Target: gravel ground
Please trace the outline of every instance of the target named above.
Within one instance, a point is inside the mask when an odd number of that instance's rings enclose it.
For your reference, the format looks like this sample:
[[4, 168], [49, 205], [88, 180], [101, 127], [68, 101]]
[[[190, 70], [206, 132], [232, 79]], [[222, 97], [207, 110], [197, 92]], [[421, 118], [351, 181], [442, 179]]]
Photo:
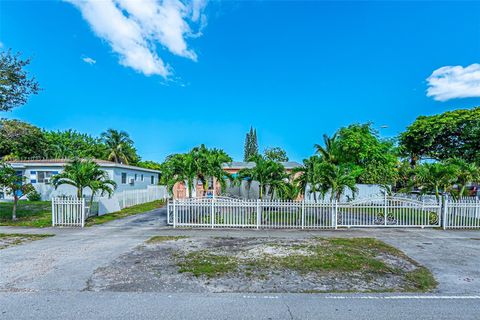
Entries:
[[[376, 258], [391, 268], [402, 270], [402, 273], [392, 273], [388, 272], [379, 274], [360, 271], [346, 271], [301, 272], [276, 266], [252, 267], [249, 262], [260, 261], [264, 258], [282, 258], [291, 255], [310, 255], [308, 247], [323, 242], [317, 239], [247, 238], [187, 238], [150, 244], [146, 243], [121, 256], [109, 265], [96, 270], [88, 282], [87, 291], [148, 292], [216, 292], [281, 293], [358, 291], [358, 292], [381, 291], [404, 291], [409, 284], [405, 277], [406, 272], [417, 270], [417, 264], [406, 257], [386, 252], [379, 254]], [[205, 249], [211, 254], [230, 257], [240, 262], [238, 270], [212, 277], [204, 276], [195, 276], [188, 272], [180, 273], [178, 264], [191, 252], [204, 252]]]

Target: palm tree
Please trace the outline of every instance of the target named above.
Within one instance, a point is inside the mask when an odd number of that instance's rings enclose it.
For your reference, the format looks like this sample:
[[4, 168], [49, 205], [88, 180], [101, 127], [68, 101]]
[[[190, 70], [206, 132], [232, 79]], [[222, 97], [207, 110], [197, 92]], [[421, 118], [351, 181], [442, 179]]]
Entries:
[[170, 192], [173, 193], [173, 188], [176, 183], [180, 182], [185, 184], [188, 190], [188, 197], [191, 198], [198, 172], [196, 155], [190, 151], [189, 153], [179, 154], [175, 154], [168, 156], [162, 164], [161, 183], [166, 184]]
[[133, 142], [126, 131], [119, 131], [112, 129], [108, 129], [107, 131], [102, 133], [101, 136], [102, 141], [104, 142], [107, 148], [108, 155], [107, 156], [108, 160], [113, 161], [117, 163], [128, 164], [132, 162], [135, 158], [135, 154], [133, 147]]
[[338, 145], [338, 137], [336, 132], [332, 137], [327, 136], [329, 135], [324, 134], [323, 137], [324, 142], [324, 146], [317, 144], [314, 145], [318, 153], [324, 161], [334, 164], [338, 164], [339, 159], [338, 158], [339, 154]]
[[280, 199], [287, 200], [296, 200], [301, 193], [301, 187], [294, 181], [286, 181], [288, 182], [283, 182], [278, 189], [278, 194], [280, 198]]
[[91, 160], [74, 159], [70, 163], [66, 165], [63, 172], [53, 177], [51, 181], [56, 190], [59, 186], [64, 184], [71, 185], [77, 188], [77, 198], [82, 198], [84, 189], [89, 188], [92, 190], [92, 200], [95, 194], [99, 191], [103, 194], [107, 193], [111, 195], [116, 187], [116, 183], [112, 180], [110, 180], [108, 174], [100, 168], [98, 164]]
[[309, 193], [313, 193], [314, 201], [317, 202], [317, 192], [322, 192], [324, 188], [321, 188], [321, 168], [322, 160], [319, 155], [315, 155], [303, 160], [303, 166], [296, 168], [292, 169], [292, 175], [293, 179], [298, 186], [300, 190], [300, 194], [305, 195], [307, 188], [309, 189]]
[[458, 194], [460, 196], [464, 196], [465, 194], [466, 187], [468, 183], [478, 182], [480, 179], [480, 169], [477, 165], [473, 163], [469, 163], [462, 159], [458, 158], [453, 158], [445, 162], [449, 165], [454, 166], [456, 172], [457, 178], [457, 183], [460, 187]]
[[199, 147], [194, 148], [191, 152], [194, 156], [196, 160], [197, 176], [200, 181], [202, 181], [204, 188], [204, 196], [208, 192], [209, 188], [210, 179], [215, 180], [219, 182], [222, 188], [226, 188], [226, 183], [225, 178], [231, 179], [231, 176], [222, 169], [222, 164], [227, 162], [231, 162], [232, 160], [223, 150], [214, 148], [210, 149], [206, 148], [203, 144]]
[[275, 191], [281, 187], [284, 182], [288, 180], [288, 176], [283, 165], [274, 161], [266, 159], [260, 155], [252, 158], [255, 163], [255, 167], [240, 170], [237, 175], [237, 181], [247, 180], [256, 181], [259, 183], [259, 198], [262, 199], [268, 192], [271, 198], [273, 198]]
[[434, 192], [434, 193], [438, 202], [440, 199], [440, 193], [446, 193], [451, 191], [457, 179], [458, 168], [456, 166], [444, 163], [437, 162], [435, 163], [426, 163], [419, 165], [415, 168], [415, 174], [416, 182], [420, 189], [422, 193]]
[[336, 200], [339, 201], [342, 194], [344, 194], [346, 190], [350, 190], [354, 195], [358, 189], [356, 186], [356, 180], [360, 172], [357, 172], [346, 166], [340, 165], [335, 166], [335, 165], [330, 164], [327, 166], [325, 166], [325, 178], [326, 182], [325, 186], [328, 187], [331, 193], [330, 196], [330, 201]]

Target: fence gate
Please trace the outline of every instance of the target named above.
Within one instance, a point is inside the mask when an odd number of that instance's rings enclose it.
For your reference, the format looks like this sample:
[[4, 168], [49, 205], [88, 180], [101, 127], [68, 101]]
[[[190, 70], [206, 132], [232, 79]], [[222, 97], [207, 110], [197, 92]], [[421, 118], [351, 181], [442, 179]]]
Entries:
[[268, 200], [242, 200], [225, 198], [203, 199], [188, 199], [174, 200], [168, 203], [167, 209], [168, 223], [174, 226], [199, 227], [282, 228], [315, 229], [325, 228], [358, 227], [440, 227], [442, 208], [440, 203], [428, 203], [401, 197], [385, 196], [346, 202], [319, 202]]
[[338, 204], [337, 223], [338, 227], [399, 227], [440, 227], [442, 207], [440, 203], [426, 203], [419, 201], [406, 198], [391, 196], [380, 197], [370, 198]]
[[84, 224], [86, 216], [85, 198], [52, 198], [52, 226], [84, 227]]

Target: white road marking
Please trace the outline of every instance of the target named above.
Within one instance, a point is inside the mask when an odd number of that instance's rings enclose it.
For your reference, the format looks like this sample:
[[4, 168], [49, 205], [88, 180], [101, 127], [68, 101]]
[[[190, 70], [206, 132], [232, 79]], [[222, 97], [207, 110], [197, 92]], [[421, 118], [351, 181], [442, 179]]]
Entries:
[[[376, 296], [351, 295], [345, 296], [346, 295], [339, 296], [320, 296], [317, 298], [330, 299], [349, 300], [353, 299], [376, 300], [480, 300], [480, 295], [394, 295], [384, 296], [380, 295]], [[251, 295], [243, 295], [242, 297], [245, 299], [279, 299], [281, 296], [261, 295], [263, 296]], [[313, 297], [312, 296], [307, 294], [307, 296]]]
[[414, 300], [419, 299], [417, 300], [440, 299], [457, 299], [461, 300], [466, 299], [480, 299], [480, 296], [476, 295], [472, 296], [452, 295], [436, 295], [414, 296], [416, 295], [408, 296], [357, 296], [351, 295], [353, 296], [327, 296], [323, 298], [328, 299], [357, 299], [388, 300]]

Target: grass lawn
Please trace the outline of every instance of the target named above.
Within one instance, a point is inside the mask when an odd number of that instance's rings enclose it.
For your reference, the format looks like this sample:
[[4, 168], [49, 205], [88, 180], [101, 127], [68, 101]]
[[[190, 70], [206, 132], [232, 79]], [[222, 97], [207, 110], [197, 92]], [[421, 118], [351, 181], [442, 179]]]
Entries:
[[17, 211], [17, 221], [12, 221], [12, 214], [13, 202], [0, 202], [0, 225], [13, 226], [43, 227], [51, 226], [52, 221], [51, 214], [51, 202], [47, 201], [32, 201], [22, 200], [18, 202]]
[[120, 211], [107, 214], [101, 216], [97, 216], [91, 217], [87, 219], [85, 225], [90, 226], [104, 223], [125, 217], [142, 213], [156, 209], [164, 206], [165, 202], [164, 200], [158, 200], [156, 201], [150, 202], [130, 207], [120, 210]]
[[0, 249], [4, 249], [11, 246], [22, 244], [24, 243], [42, 239], [53, 236], [54, 235], [46, 234], [6, 234], [0, 233]]

